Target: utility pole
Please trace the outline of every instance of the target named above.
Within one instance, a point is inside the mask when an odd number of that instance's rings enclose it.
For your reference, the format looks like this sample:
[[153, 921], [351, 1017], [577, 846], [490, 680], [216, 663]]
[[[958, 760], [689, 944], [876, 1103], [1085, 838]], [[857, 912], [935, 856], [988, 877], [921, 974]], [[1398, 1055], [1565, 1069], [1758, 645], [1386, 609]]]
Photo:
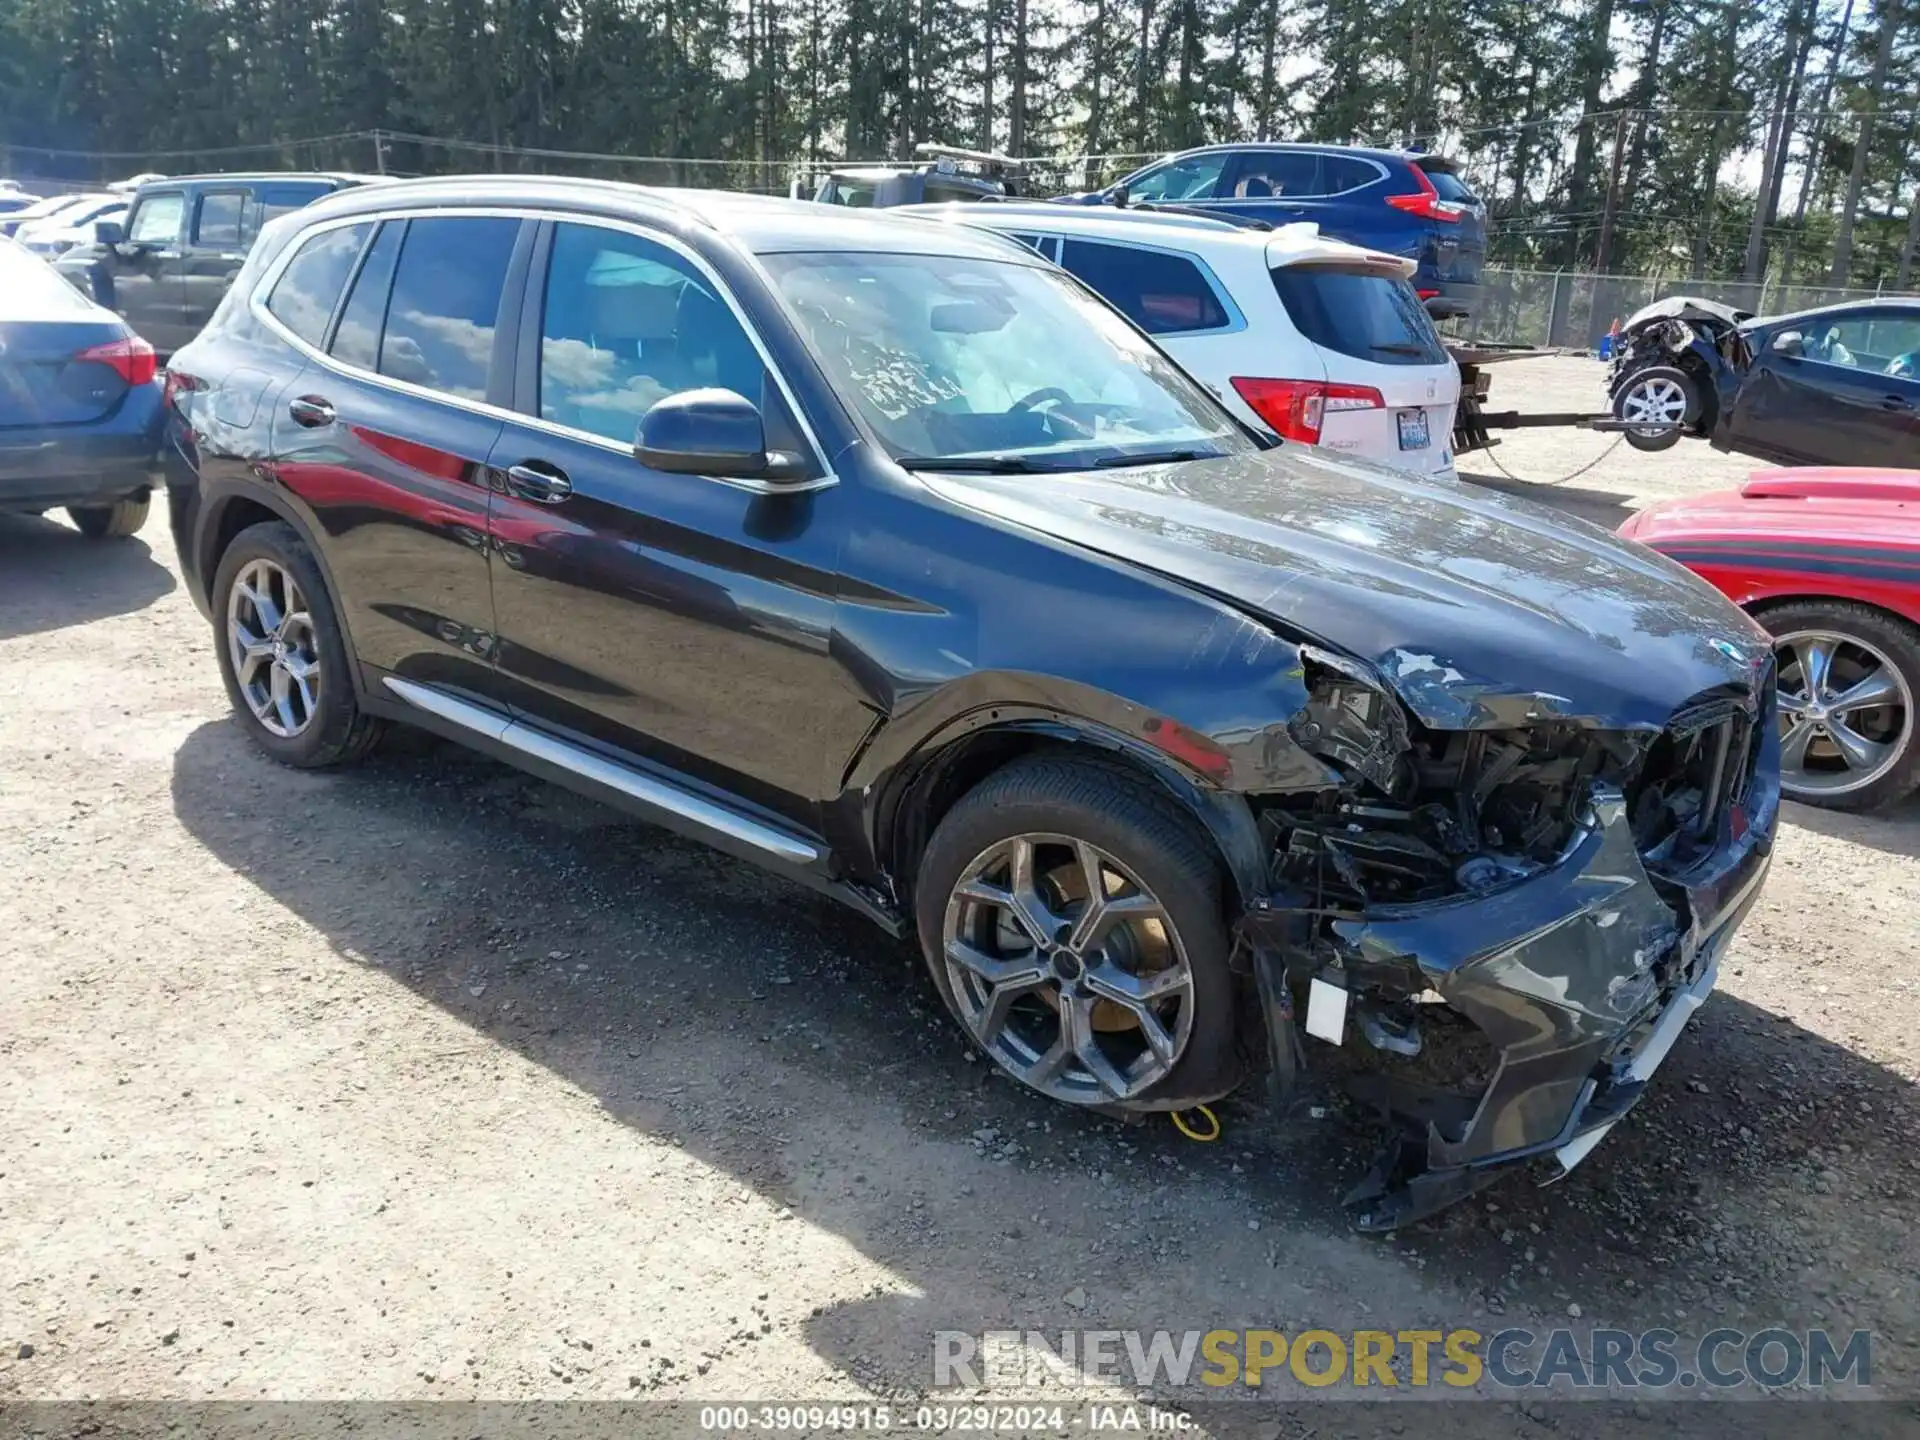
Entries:
[[1608, 186], [1604, 203], [1594, 268], [1597, 273], [1608, 272], [1613, 232], [1618, 208], [1629, 113], [1622, 109], [1616, 113], [1616, 123]]

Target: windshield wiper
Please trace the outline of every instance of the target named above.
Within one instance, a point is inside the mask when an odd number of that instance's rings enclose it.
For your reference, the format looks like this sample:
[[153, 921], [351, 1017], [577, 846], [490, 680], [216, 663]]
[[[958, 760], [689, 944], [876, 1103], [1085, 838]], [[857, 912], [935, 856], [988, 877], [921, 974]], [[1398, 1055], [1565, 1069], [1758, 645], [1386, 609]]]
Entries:
[[1380, 352], [1424, 356], [1432, 354], [1431, 346], [1409, 343], [1387, 343], [1383, 344], [1370, 344], [1369, 349]]
[[1019, 457], [1007, 455], [976, 455], [949, 457], [914, 456], [896, 457], [894, 462], [907, 471], [945, 471], [966, 473], [1019, 474], [1056, 473], [1058, 468], [1039, 465]]
[[1133, 452], [1100, 457], [1093, 462], [1096, 468], [1109, 468], [1217, 458], [1225, 452], [1215, 449], [1182, 448], [1156, 452]]

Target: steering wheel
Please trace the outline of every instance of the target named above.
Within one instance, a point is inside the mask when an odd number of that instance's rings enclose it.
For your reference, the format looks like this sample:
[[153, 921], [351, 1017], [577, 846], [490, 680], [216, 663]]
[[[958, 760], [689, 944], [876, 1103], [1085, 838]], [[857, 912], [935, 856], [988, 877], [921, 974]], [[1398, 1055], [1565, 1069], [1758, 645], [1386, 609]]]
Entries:
[[1070, 405], [1074, 403], [1071, 395], [1060, 388], [1051, 386], [1034, 390], [1012, 404], [1010, 412], [1025, 412], [1033, 409], [1042, 404], [1050, 402], [1059, 405]]
[[1883, 373], [1893, 377], [1920, 380], [1920, 351], [1910, 351], [1890, 359]]

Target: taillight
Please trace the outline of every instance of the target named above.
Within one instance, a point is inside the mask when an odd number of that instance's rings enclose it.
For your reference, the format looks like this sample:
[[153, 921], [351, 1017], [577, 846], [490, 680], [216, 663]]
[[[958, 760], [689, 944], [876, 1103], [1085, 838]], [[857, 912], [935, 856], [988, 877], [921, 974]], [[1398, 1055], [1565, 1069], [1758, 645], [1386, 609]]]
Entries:
[[104, 364], [120, 375], [129, 386], [137, 386], [152, 382], [158, 371], [156, 352], [150, 344], [140, 337], [132, 335], [83, 350], [73, 357], [74, 361]]
[[1424, 171], [1415, 166], [1410, 171], [1420, 187], [1420, 191], [1410, 194], [1390, 195], [1384, 198], [1389, 206], [1423, 218], [1449, 223], [1458, 223], [1469, 208], [1458, 202], [1442, 200]]
[[1283, 438], [1311, 445], [1319, 443], [1326, 413], [1386, 408], [1384, 398], [1376, 388], [1349, 384], [1266, 378], [1236, 377], [1230, 381], [1236, 391], [1254, 412]]

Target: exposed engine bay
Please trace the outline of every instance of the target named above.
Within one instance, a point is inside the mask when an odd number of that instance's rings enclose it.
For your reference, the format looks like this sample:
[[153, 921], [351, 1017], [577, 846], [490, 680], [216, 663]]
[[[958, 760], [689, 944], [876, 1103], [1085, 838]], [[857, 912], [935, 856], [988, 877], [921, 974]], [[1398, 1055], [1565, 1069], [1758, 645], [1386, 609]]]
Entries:
[[[1659, 731], [1605, 730], [1567, 720], [1442, 732], [1422, 725], [1356, 667], [1309, 650], [1304, 666], [1309, 698], [1290, 723], [1291, 738], [1350, 777], [1340, 789], [1266, 798], [1257, 815], [1275, 888], [1246, 922], [1268, 1017], [1276, 1087], [1284, 1098], [1321, 1059], [1340, 1072], [1347, 1092], [1382, 1109], [1400, 1128], [1372, 1176], [1348, 1198], [1362, 1228], [1392, 1228], [1462, 1198], [1508, 1161], [1556, 1149], [1569, 1169], [1578, 1137], [1610, 1125], [1639, 1094], [1626, 1074], [1669, 1009], [1704, 997], [1718, 950], [1758, 888], [1776, 795], [1754, 793], [1770, 734], [1771, 681], [1699, 696]], [[1278, 1015], [1307, 1036], [1271, 1037]]]

